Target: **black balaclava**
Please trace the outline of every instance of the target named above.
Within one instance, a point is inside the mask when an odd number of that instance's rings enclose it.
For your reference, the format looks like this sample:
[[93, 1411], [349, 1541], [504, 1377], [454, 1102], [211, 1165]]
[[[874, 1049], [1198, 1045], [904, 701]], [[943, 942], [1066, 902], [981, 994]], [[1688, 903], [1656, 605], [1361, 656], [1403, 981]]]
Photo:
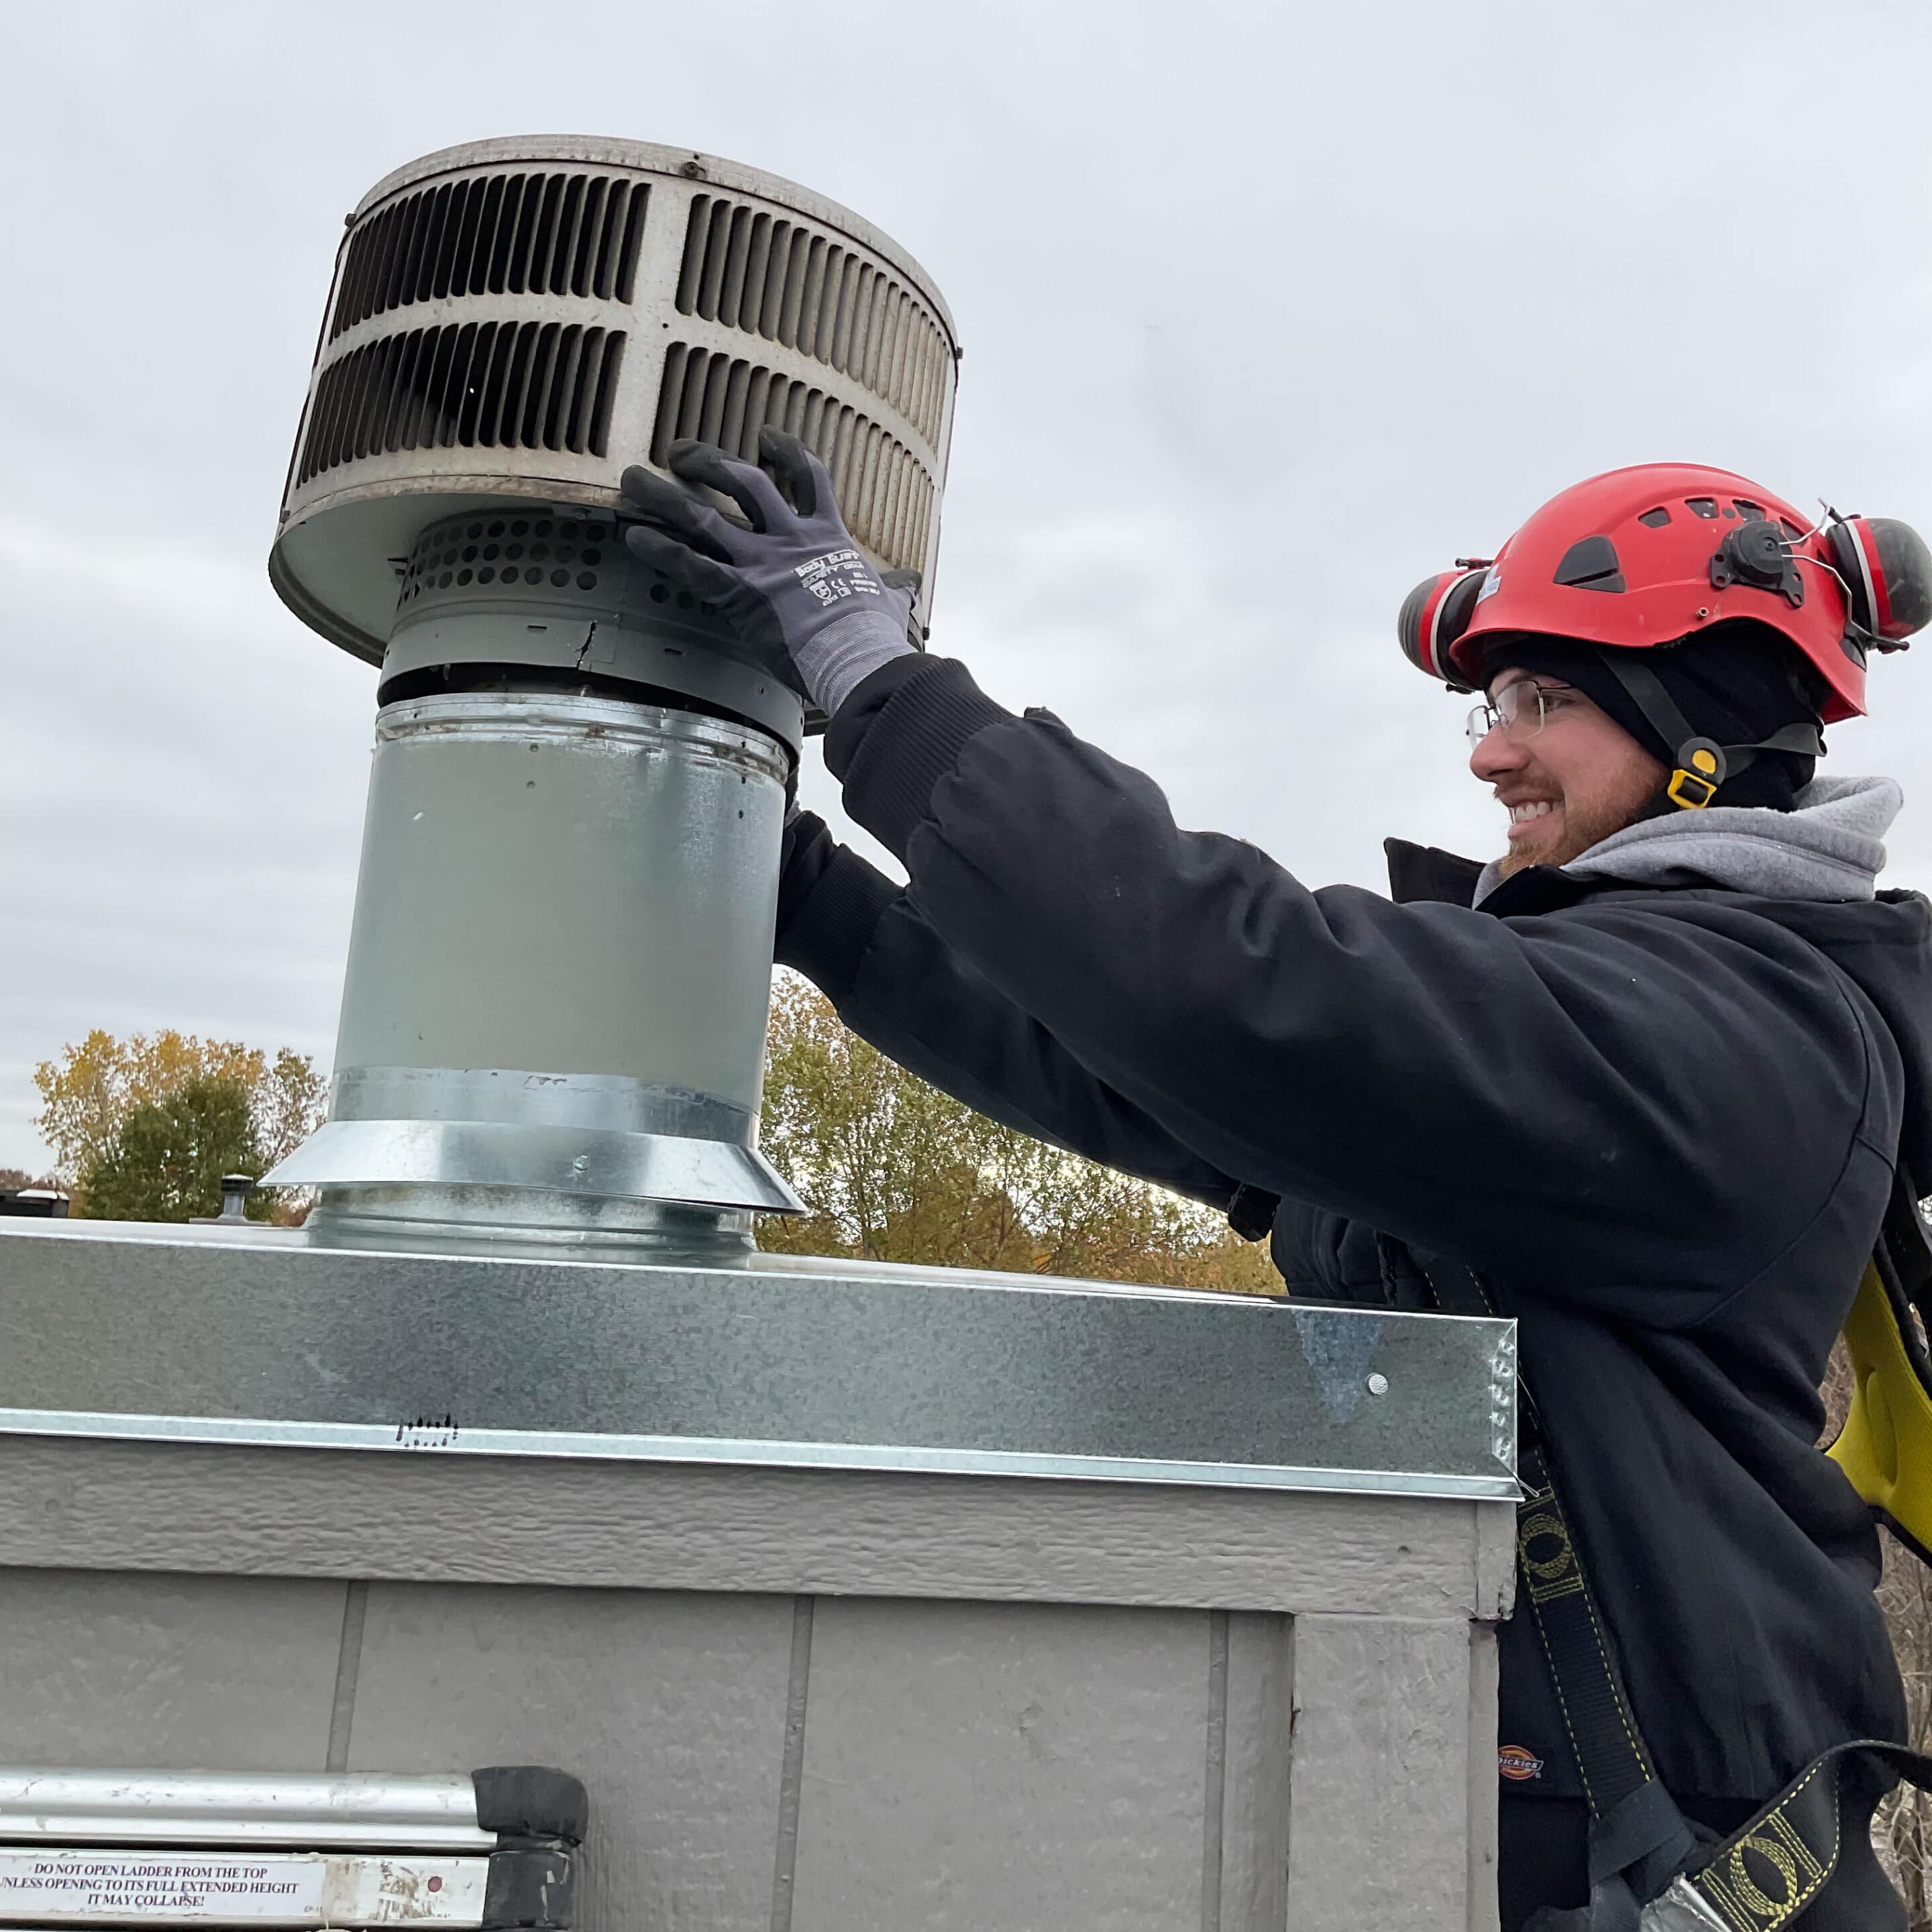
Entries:
[[[1787, 724], [1820, 722], [1816, 675], [1778, 632], [1750, 620], [1722, 622], [1673, 644], [1629, 653], [1654, 672], [1695, 731], [1725, 748], [1756, 744]], [[1580, 690], [1654, 757], [1674, 766], [1678, 748], [1666, 743], [1604, 661], [1612, 648], [1528, 633], [1501, 638], [1484, 656], [1485, 686], [1504, 669], [1520, 668], [1557, 680]], [[1796, 794], [1812, 780], [1816, 760], [1802, 753], [1758, 752], [1743, 771], [1733, 770], [1710, 801], [1713, 805], [1791, 810]]]

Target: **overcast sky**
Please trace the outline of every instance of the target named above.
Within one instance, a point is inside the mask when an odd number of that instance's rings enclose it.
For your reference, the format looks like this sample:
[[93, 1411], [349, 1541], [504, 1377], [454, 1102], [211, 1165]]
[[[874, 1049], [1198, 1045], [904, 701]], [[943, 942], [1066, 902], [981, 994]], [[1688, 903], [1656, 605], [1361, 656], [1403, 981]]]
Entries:
[[[626, 6], [214, 4], [0, 8], [0, 136], [9, 230], [0, 339], [0, 1164], [35, 1164], [32, 1067], [90, 1028], [179, 1028], [331, 1054], [356, 861], [374, 674], [306, 632], [274, 598], [262, 568], [344, 212], [392, 166], [452, 142], [533, 130], [623, 135], [724, 154], [806, 183], [869, 217], [921, 260], [950, 302], [964, 347], [933, 646], [963, 657], [1002, 700], [1049, 704], [1081, 733], [1159, 777], [1183, 822], [1252, 838], [1309, 882], [1379, 883], [1385, 832], [1492, 854], [1502, 813], [1464, 770], [1458, 701], [1407, 668], [1392, 630], [1405, 592], [1460, 552], [1490, 553], [1543, 498], [1592, 472], [1663, 458], [1732, 466], [1790, 499], [1932, 522], [1932, 137], [1923, 107], [1932, 8], [1896, 5], [1244, 4], [959, 0], [948, 7], [736, 0]], [[1875, 720], [1832, 733], [1833, 770], [1892, 772], [1908, 791], [1889, 882], [1932, 886], [1932, 641], [1874, 668]]]

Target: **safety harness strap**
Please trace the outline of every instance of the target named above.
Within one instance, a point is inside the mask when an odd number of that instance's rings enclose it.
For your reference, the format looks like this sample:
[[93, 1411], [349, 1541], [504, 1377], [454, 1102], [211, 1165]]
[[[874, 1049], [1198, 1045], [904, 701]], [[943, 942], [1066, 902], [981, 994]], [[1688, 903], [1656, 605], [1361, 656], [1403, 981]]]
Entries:
[[[1694, 1850], [1696, 1838], [1672, 1798], [1658, 1779], [1627, 1697], [1619, 1670], [1557, 1489], [1544, 1428], [1534, 1402], [1520, 1384], [1519, 1474], [1525, 1493], [1518, 1504], [1516, 1550], [1520, 1581], [1545, 1654], [1592, 1816], [1588, 1856], [1592, 1889], [1623, 1874], [1635, 1903], [1654, 1896]], [[1449, 1313], [1496, 1315], [1498, 1311], [1488, 1284], [1473, 1270], [1442, 1258], [1412, 1256], [1441, 1309]]]
[[[1588, 1852], [1591, 1904], [1573, 1910], [1544, 1910], [1531, 1921], [1532, 1932], [1784, 1932], [1804, 1914], [1801, 1932], [1870, 1932], [1897, 1899], [1869, 1846], [1870, 1818], [1893, 1775], [1932, 1790], [1932, 1758], [1882, 1740], [1848, 1742], [1824, 1752], [1740, 1830], [1715, 1844], [1700, 1840], [1654, 1772], [1557, 1490], [1545, 1430], [1529, 1390], [1520, 1383], [1517, 1570], [1548, 1663], [1592, 1815]], [[1909, 1176], [1898, 1175], [1876, 1256], [1889, 1288], [1916, 1304], [1932, 1296], [1932, 1252]], [[1494, 1316], [1500, 1312], [1486, 1281], [1462, 1264], [1412, 1253], [1410, 1257], [1443, 1312]]]
[[[1804, 1932], [1869, 1932], [1894, 1896], [1870, 1851], [1870, 1822], [1878, 1797], [1899, 1777], [1922, 1789], [1932, 1789], [1932, 1757], [1880, 1739], [1844, 1743], [1822, 1754], [1737, 1833], [1710, 1850], [1671, 1884], [1640, 1922], [1648, 1932], [1689, 1932], [1706, 1926], [1722, 1932], [1766, 1932], [1801, 1923]], [[1664, 1906], [1674, 1906], [1690, 1916], [1673, 1916]], [[1847, 1852], [1863, 1854], [1849, 1863]]]
[[1675, 1803], [1657, 1779], [1625, 1694], [1616, 1663], [1550, 1471], [1545, 1444], [1533, 1440], [1520, 1450], [1520, 1472], [1526, 1492], [1517, 1508], [1517, 1551], [1520, 1576], [1547, 1660], [1592, 1815], [1588, 1863], [1592, 1882], [1640, 1866], [1636, 1882], [1653, 1875], [1658, 1889], [1692, 1851], [1696, 1840]]

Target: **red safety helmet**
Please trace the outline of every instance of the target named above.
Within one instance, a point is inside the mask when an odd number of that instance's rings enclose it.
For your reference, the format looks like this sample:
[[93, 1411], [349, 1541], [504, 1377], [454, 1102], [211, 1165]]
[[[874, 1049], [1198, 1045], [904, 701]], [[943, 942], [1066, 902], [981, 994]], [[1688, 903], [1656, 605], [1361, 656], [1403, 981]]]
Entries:
[[1932, 551], [1903, 523], [1827, 512], [1822, 526], [1760, 486], [1730, 472], [1691, 464], [1650, 464], [1606, 472], [1564, 491], [1541, 506], [1491, 560], [1467, 559], [1418, 586], [1402, 604], [1398, 628], [1404, 652], [1419, 668], [1458, 688], [1475, 688], [1483, 680], [1484, 639], [1526, 632], [1633, 650], [1671, 644], [1726, 620], [1751, 619], [1781, 634], [1813, 665], [1826, 686], [1821, 721], [1828, 724], [1864, 713], [1867, 652], [1895, 650], [1932, 618]]

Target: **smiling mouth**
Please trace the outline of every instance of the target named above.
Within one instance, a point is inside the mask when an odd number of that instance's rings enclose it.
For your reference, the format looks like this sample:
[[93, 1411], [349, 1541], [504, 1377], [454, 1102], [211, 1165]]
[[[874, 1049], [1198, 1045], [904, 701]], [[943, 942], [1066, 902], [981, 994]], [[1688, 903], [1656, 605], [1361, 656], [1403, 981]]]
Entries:
[[1520, 802], [1508, 807], [1509, 820], [1508, 836], [1514, 839], [1530, 827], [1553, 813], [1556, 808], [1553, 802], [1547, 800]]

